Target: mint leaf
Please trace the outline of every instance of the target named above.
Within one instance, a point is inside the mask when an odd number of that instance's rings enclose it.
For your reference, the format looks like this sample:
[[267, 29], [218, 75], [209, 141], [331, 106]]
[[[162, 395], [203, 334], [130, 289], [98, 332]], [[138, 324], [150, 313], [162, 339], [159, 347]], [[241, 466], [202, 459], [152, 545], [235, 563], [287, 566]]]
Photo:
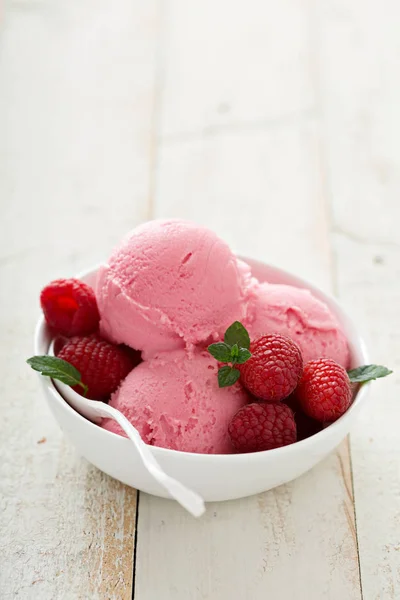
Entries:
[[208, 350], [213, 357], [220, 362], [226, 363], [231, 361], [231, 347], [223, 342], [218, 342], [220, 343], [215, 343], [208, 346]]
[[33, 369], [39, 372], [43, 375], [60, 381], [72, 387], [73, 386], [80, 385], [83, 389], [86, 395], [88, 388], [81, 380], [81, 376], [78, 370], [72, 365], [66, 361], [52, 356], [44, 355], [42, 356], [34, 356], [28, 359], [27, 362]]
[[231, 362], [235, 363], [236, 362], [239, 355], [239, 348], [237, 344], [235, 343], [231, 348]]
[[240, 348], [239, 351], [238, 358], [236, 359], [236, 363], [238, 364], [242, 364], [246, 362], [252, 355], [250, 351], [248, 349], [244, 348]]
[[371, 364], [373, 365], [365, 365], [349, 371], [348, 374], [349, 378], [352, 383], [361, 383], [380, 378], [385, 377], [393, 372], [387, 368], [383, 366], [377, 365]]
[[238, 380], [240, 376], [240, 372], [238, 369], [228, 366], [224, 366], [219, 369], [218, 374], [218, 383], [220, 388], [227, 387], [233, 385]]
[[235, 343], [239, 348], [243, 348], [250, 349], [250, 338], [248, 333], [244, 326], [238, 321], [236, 321], [226, 330], [224, 338], [225, 343], [232, 347]]

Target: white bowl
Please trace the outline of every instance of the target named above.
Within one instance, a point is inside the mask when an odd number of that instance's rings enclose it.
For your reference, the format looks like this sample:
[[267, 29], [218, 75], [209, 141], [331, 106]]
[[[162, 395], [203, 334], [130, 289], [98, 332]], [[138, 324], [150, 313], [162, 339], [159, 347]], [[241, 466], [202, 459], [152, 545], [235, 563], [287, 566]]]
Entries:
[[[368, 395], [369, 385], [364, 383], [347, 412], [333, 424], [311, 437], [288, 446], [272, 450], [248, 454], [210, 455], [180, 452], [156, 447], [152, 447], [155, 457], [166, 472], [197, 492], [207, 501], [221, 501], [244, 497], [268, 490], [294, 479], [313, 467], [336, 447], [348, 433]], [[166, 493], [153, 479], [143, 466], [139, 457], [129, 440], [105, 430], [85, 419], [67, 404], [50, 379], [41, 377], [46, 397], [50, 408], [64, 433], [76, 447], [80, 454], [102, 471], [128, 485], [153, 495], [166, 497]], [[353, 367], [368, 363], [365, 345], [352, 323], [335, 300], [303, 280], [281, 270], [250, 259], [242, 258], [252, 266], [253, 274], [261, 281], [287, 284], [309, 289], [329, 306], [340, 320], [349, 341]], [[35, 354], [41, 355], [47, 353], [50, 341], [50, 334], [42, 317], [37, 326], [35, 336]], [[96, 268], [79, 276], [90, 284], [94, 283]]]

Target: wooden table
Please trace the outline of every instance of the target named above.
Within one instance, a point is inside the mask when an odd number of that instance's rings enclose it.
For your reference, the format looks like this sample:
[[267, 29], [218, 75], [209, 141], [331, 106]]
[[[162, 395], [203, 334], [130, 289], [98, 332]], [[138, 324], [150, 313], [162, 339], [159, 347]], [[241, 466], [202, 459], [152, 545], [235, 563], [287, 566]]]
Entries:
[[[399, 40], [400, 10], [395, 0], [201, 0], [14, 0], [4, 9], [0, 47], [1, 349], [1, 490], [0, 598], [37, 599], [234, 600], [389, 600], [400, 599], [400, 454], [399, 415], [400, 195]], [[374, 386], [372, 396], [349, 440], [311, 472], [287, 485], [252, 498], [209, 505], [205, 518], [195, 521], [174, 503], [136, 492], [107, 477], [79, 457], [51, 418], [34, 375], [23, 362], [32, 352], [33, 327], [39, 314], [38, 291], [52, 278], [68, 276], [105, 258], [123, 233], [147, 218], [181, 216], [210, 226], [237, 250], [296, 272], [337, 295], [369, 337], [374, 361], [390, 365], [398, 373]]]

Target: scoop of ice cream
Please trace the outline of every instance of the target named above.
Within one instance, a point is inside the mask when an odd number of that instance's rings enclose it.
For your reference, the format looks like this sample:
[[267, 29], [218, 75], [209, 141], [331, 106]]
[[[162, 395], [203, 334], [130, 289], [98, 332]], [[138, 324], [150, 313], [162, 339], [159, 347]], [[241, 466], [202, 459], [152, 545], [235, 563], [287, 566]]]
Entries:
[[196, 344], [211, 339], [218, 339], [233, 321], [242, 319], [246, 310], [246, 289], [250, 279], [250, 270], [244, 263], [240, 264], [227, 245], [209, 230], [189, 222], [177, 220], [157, 221], [143, 224], [130, 233], [114, 251], [107, 264], [101, 267], [97, 275], [96, 294], [101, 317], [100, 330], [104, 336], [117, 343], [124, 343], [142, 351], [146, 359], [161, 351], [177, 349], [185, 344]]
[[[142, 363], [131, 372], [111, 399], [110, 405], [121, 411], [138, 430], [146, 443], [153, 445], [176, 450], [200, 453], [232, 453], [233, 449], [228, 434], [228, 424], [233, 416], [248, 400], [247, 394], [238, 382], [232, 387], [219, 388], [217, 378], [218, 364], [206, 350], [188, 354], [184, 349], [162, 354]], [[107, 430], [124, 435], [114, 420], [104, 419], [102, 426]]]
[[287, 285], [263, 283], [253, 286], [253, 296], [250, 302], [245, 324], [252, 339], [268, 333], [277, 333], [288, 336], [297, 343], [302, 351], [304, 362], [320, 358], [331, 358], [346, 368], [348, 368], [350, 360], [349, 350], [346, 338], [337, 319], [325, 303], [318, 299], [308, 290], [302, 289]]

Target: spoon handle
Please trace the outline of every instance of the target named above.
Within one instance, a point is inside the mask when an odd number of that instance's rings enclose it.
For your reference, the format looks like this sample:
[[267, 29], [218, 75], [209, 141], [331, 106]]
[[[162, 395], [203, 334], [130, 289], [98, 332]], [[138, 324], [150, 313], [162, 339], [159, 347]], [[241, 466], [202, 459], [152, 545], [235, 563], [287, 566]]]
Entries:
[[145, 466], [157, 482], [162, 485], [172, 498], [173, 498], [191, 514], [196, 517], [200, 517], [205, 511], [205, 507], [204, 500], [195, 492], [191, 490], [175, 479], [165, 473], [155, 458], [148, 445], [142, 439], [138, 431], [120, 411], [106, 404], [99, 402], [97, 403], [96, 410], [101, 416], [111, 418], [117, 422], [135, 446]]

